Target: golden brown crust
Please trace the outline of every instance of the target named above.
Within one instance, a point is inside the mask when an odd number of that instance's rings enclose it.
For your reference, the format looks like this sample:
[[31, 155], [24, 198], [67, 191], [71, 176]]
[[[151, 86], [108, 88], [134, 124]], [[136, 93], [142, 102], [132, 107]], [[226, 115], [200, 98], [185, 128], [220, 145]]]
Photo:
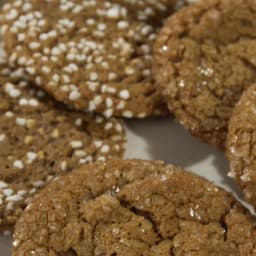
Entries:
[[228, 193], [202, 178], [171, 165], [167, 166], [162, 162], [135, 160], [114, 160], [105, 164], [97, 163], [91, 164], [60, 178], [52, 183], [37, 196], [26, 210], [17, 224], [14, 239], [14, 247], [13, 256], [31, 256], [36, 253], [43, 256], [78, 255], [122, 255], [144, 256], [163, 255], [179, 256], [183, 255], [202, 256], [216, 255], [221, 256], [232, 255], [243, 256], [255, 255], [256, 243], [255, 244], [256, 233], [254, 220], [247, 210], [243, 207]]
[[256, 151], [255, 146], [256, 138], [256, 134], [255, 130], [256, 126], [256, 83], [247, 89], [243, 94], [240, 100], [234, 110], [229, 125], [229, 129], [227, 141], [227, 154], [230, 162], [230, 166], [231, 170], [229, 174], [230, 177], [235, 178], [239, 185], [242, 189], [246, 199], [256, 208]]
[[46, 0], [39, 1], [31, 0], [25, 0], [19, 1], [13, 0], [3, 6], [1, 18], [3, 39], [10, 64], [24, 69], [31, 80], [45, 89], [58, 100], [74, 106], [79, 109], [86, 109], [92, 112], [99, 112], [108, 117], [113, 115], [130, 118], [134, 117], [141, 118], [152, 115], [166, 114], [167, 110], [160, 93], [157, 89], [151, 72], [152, 56], [152, 48], [157, 32], [165, 17], [174, 10], [177, 0], [161, 0], [157, 1], [145, 0], [135, 1], [127, 0], [123, 1], [117, 0], [113, 1], [97, 0], [92, 1], [76, 0], [65, 1], [55, 0], [50, 2]]
[[0, 175], [0, 230], [3, 231], [11, 230], [22, 211], [30, 201], [32, 196], [37, 192], [56, 176], [61, 175], [84, 163], [100, 160], [104, 161], [111, 158], [121, 158], [124, 152], [126, 140], [124, 128], [120, 122], [113, 118], [107, 120], [103, 117], [70, 110], [55, 101], [45, 93], [37, 88], [22, 78], [22, 74], [19, 70], [14, 72], [2, 64], [0, 68]]
[[157, 82], [161, 85], [165, 98], [170, 110], [174, 112], [178, 120], [194, 135], [213, 145], [224, 148], [227, 131], [227, 125], [233, 108], [243, 90], [256, 81], [255, 60], [256, 49], [255, 45], [256, 39], [255, 23], [256, 17], [256, 2], [248, 0], [206, 0], [184, 8], [170, 17], [158, 37], [155, 49], [155, 73]]

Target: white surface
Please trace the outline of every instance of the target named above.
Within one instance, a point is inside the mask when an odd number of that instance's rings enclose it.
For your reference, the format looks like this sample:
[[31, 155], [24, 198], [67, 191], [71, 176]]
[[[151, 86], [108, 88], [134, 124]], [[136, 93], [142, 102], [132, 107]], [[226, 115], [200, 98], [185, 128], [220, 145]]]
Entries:
[[[163, 160], [168, 163], [174, 163], [184, 167], [215, 182], [219, 185], [235, 193], [235, 187], [233, 182], [228, 178], [226, 176], [228, 169], [228, 163], [223, 153], [217, 151], [202, 143], [188, 134], [185, 130], [169, 118], [163, 119], [159, 118], [140, 121], [136, 120], [127, 122], [128, 134], [128, 148], [126, 156], [128, 158], [135, 158], [148, 159]], [[11, 256], [11, 238], [1, 237], [0, 235], [0, 256]]]

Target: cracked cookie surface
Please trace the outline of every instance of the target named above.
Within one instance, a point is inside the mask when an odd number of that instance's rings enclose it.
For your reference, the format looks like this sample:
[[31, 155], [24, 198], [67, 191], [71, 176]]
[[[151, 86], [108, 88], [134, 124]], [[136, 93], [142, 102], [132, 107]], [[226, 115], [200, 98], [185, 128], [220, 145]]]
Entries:
[[229, 176], [233, 178], [237, 181], [243, 192], [246, 198], [254, 207], [256, 209], [256, 152], [255, 144], [256, 140], [256, 83], [247, 89], [243, 94], [240, 100], [234, 110], [231, 118], [229, 124], [229, 128], [227, 142], [227, 155], [229, 159], [231, 172], [229, 172]]
[[58, 100], [81, 109], [103, 113], [106, 117], [115, 116], [143, 118], [147, 116], [166, 114], [168, 111], [156, 86], [151, 72], [152, 60], [152, 50], [158, 29], [168, 14], [174, 11], [177, 3], [183, 1], [173, 0], [161, 0], [157, 1], [145, 0], [135, 1], [127, 0], [123, 1], [117, 0], [106, 1], [102, 0], [56, 0], [52, 1], [20, 0], [13, 0], [5, 4], [2, 9], [1, 19], [3, 40], [11, 65], [15, 67], [22, 67], [33, 82], [44, 88]]
[[184, 8], [169, 18], [158, 37], [155, 49], [155, 73], [156, 79], [163, 89], [163, 93], [170, 110], [174, 112], [177, 118], [192, 134], [217, 147], [224, 148], [226, 139], [228, 122], [233, 108], [240, 97], [243, 90], [256, 81], [256, 62], [255, 58], [256, 50], [255, 44], [256, 40], [256, 2], [249, 0], [206, 0]]
[[206, 180], [172, 165], [166, 166], [163, 162], [157, 161], [127, 160], [112, 160], [104, 164], [100, 163], [90, 164], [62, 177], [48, 185], [33, 201], [28, 207], [18, 222], [14, 237], [14, 256], [29, 256], [36, 255], [45, 256], [120, 255], [148, 256], [159, 255], [167, 256], [171, 255], [180, 256], [184, 255], [199, 256], [220, 255], [240, 256], [256, 255], [256, 232], [254, 219], [244, 207], [230, 194]]
[[45, 93], [26, 81], [22, 80], [23, 74], [21, 70], [11, 71], [5, 63], [0, 66], [0, 111], [0, 231], [7, 231], [12, 230], [13, 226], [23, 210], [30, 201], [33, 196], [52, 179], [69, 171], [83, 164], [98, 160], [104, 161], [111, 158], [121, 158], [124, 152], [126, 141], [125, 132], [121, 122], [113, 118], [107, 120], [103, 117], [70, 110], [55, 101]]

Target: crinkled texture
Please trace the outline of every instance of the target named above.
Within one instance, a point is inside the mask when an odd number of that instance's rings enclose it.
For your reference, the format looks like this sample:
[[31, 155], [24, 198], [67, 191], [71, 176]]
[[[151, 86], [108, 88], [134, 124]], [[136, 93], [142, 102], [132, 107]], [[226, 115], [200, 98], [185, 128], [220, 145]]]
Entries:
[[252, 0], [206, 0], [184, 8], [169, 18], [158, 37], [155, 48], [155, 76], [163, 91], [164, 96], [170, 110], [173, 111], [180, 123], [186, 127], [192, 134], [211, 144], [221, 148], [225, 148], [228, 122], [234, 105], [239, 99], [244, 89], [256, 81], [256, 64], [255, 60], [256, 50], [256, 2]]
[[55, 101], [45, 93], [26, 81], [21, 81], [22, 73], [20, 70], [13, 72], [3, 64], [0, 68], [0, 164], [0, 230], [5, 231], [12, 230], [13, 226], [20, 215], [35, 193], [39, 191], [51, 180], [83, 164], [98, 160], [104, 161], [111, 158], [121, 158], [124, 152], [126, 140], [124, 128], [121, 123], [113, 118], [107, 120], [103, 117], [69, 110]]
[[47, 256], [74, 256], [94, 255], [139, 256], [167, 255], [180, 256], [188, 255], [195, 256], [245, 256], [256, 255], [256, 236], [255, 221], [248, 211], [238, 203], [234, 197], [206, 180], [172, 165], [166, 166], [163, 162], [157, 161], [127, 160], [113, 160], [104, 164], [98, 163], [91, 164], [62, 177], [48, 185], [33, 201], [26, 210], [18, 222], [15, 231], [13, 256], [30, 256], [34, 255]]
[[229, 127], [227, 143], [227, 155], [229, 159], [231, 172], [230, 170], [229, 176], [235, 179], [241, 188], [245, 196], [246, 200], [251, 203], [256, 210], [256, 150], [255, 146], [256, 138], [256, 83], [247, 89], [243, 94], [240, 100], [235, 108], [233, 112], [232, 117], [229, 123]]
[[152, 49], [158, 29], [167, 15], [174, 11], [177, 3], [181, 3], [184, 1], [172, 0], [162, 0], [158, 1], [144, 0], [137, 1], [127, 0], [67, 0], [40, 1], [34, 0], [12, 0], [4, 5], [1, 14], [2, 34], [10, 64], [14, 67], [22, 67], [32, 81], [45, 89], [58, 100], [84, 110], [103, 113], [106, 117], [115, 116], [142, 118], [153, 115], [162, 115], [168, 112], [160, 93], [155, 85], [155, 81], [151, 73], [152, 59]]

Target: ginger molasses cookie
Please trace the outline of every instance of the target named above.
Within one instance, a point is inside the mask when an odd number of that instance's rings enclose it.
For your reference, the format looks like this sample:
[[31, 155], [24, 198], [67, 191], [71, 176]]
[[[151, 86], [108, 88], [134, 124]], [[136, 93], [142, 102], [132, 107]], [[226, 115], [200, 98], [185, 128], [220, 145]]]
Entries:
[[204, 179], [172, 165], [166, 166], [163, 162], [132, 160], [125, 161], [119, 160], [112, 160], [104, 164], [96, 163], [84, 166], [80, 169], [61, 177], [47, 186], [32, 202], [27, 208], [16, 225], [13, 256], [24, 255], [28, 256], [37, 255], [43, 256], [76, 255], [114, 255], [118, 256], [131, 255], [138, 256], [169, 255], [182, 256], [180, 255], [202, 256], [217, 255], [221, 256], [232, 255], [243, 256], [255, 255], [256, 249], [256, 233], [255, 222], [249, 213], [233, 196]]
[[235, 178], [242, 189], [244, 193], [245, 197], [254, 207], [256, 210], [256, 150], [255, 146], [256, 138], [256, 83], [247, 89], [243, 94], [240, 100], [234, 110], [231, 118], [229, 124], [229, 128], [227, 140], [227, 154], [230, 162], [230, 166], [231, 170], [229, 174], [230, 177]]
[[125, 134], [121, 123], [114, 119], [110, 119], [106, 120], [102, 117], [83, 113], [66, 110], [62, 105], [58, 104], [54, 101], [42, 91], [25, 81], [19, 80], [22, 75], [20, 70], [13, 72], [9, 69], [1, 66], [0, 71], [0, 148], [0, 230], [3, 231], [11, 230], [22, 211], [30, 201], [31, 197], [55, 177], [71, 170], [79, 165], [97, 160], [106, 160], [112, 158], [119, 158], [123, 155], [125, 143]]
[[255, 60], [256, 48], [256, 11], [256, 2], [249, 0], [205, 0], [184, 8], [169, 18], [164, 27], [159, 34], [155, 48], [155, 73], [157, 82], [161, 85], [165, 99], [169, 106], [170, 110], [174, 112], [178, 120], [194, 135], [213, 145], [224, 148], [226, 139], [228, 122], [233, 108], [243, 90], [256, 81], [256, 64]]
[[103, 0], [55, 0], [51, 1], [19, 0], [13, 0], [3, 5], [1, 18], [3, 39], [10, 63], [15, 68], [20, 67], [24, 69], [32, 81], [45, 89], [59, 101], [72, 105], [79, 109], [103, 113], [107, 118], [114, 115], [130, 118], [134, 117], [141, 118], [152, 115], [167, 113], [166, 107], [155, 85], [155, 81], [151, 73], [152, 59], [152, 47], [159, 27], [165, 17], [175, 10], [178, 0], [162, 0], [158, 1], [144, 0], [136, 1], [126, 0], [122, 1], [118, 0], [107, 1]]

